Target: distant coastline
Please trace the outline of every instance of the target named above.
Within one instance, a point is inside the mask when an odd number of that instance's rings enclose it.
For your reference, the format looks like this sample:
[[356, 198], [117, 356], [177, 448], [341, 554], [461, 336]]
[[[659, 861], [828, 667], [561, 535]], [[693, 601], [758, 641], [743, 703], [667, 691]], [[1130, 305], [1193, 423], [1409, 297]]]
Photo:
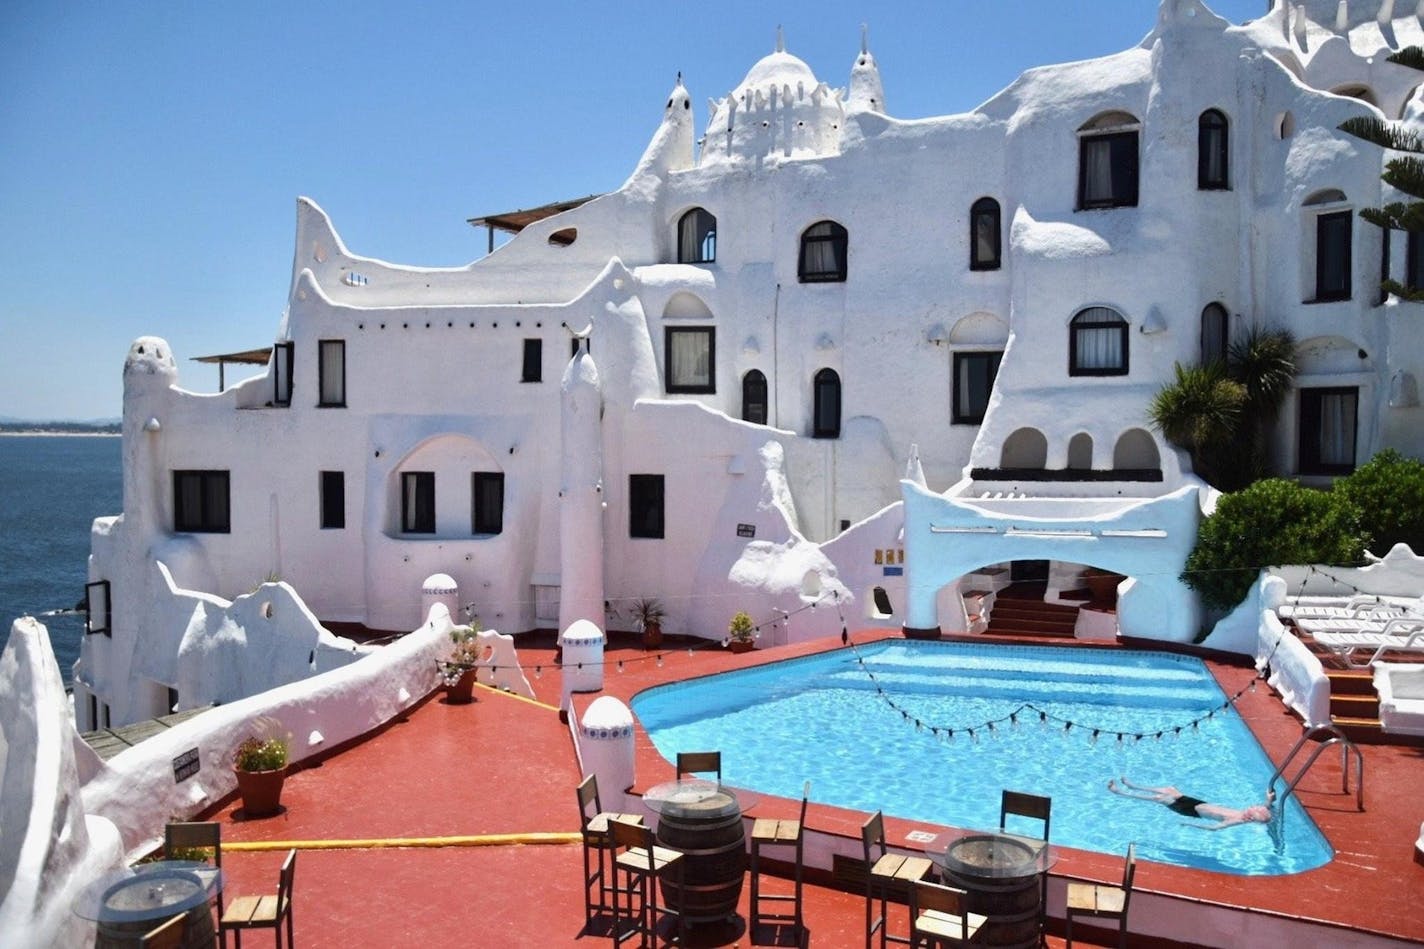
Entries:
[[0, 422], [0, 436], [121, 436], [121, 426], [118, 422], [101, 424], [57, 422]]

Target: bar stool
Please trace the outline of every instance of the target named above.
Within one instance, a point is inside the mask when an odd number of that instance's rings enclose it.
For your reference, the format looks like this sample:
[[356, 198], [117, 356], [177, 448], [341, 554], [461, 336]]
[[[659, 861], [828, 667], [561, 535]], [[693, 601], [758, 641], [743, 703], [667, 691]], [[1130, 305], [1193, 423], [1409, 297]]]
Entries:
[[[790, 922], [798, 933], [803, 932], [803, 844], [810, 783], [804, 784], [799, 816], [797, 820], [762, 818], [755, 819], [750, 839], [750, 868], [751, 878], [750, 927]], [[790, 893], [763, 893], [760, 877], [759, 862], [761, 847], [794, 846], [794, 890]], [[791, 903], [791, 911], [778, 913], [763, 911], [762, 902], [773, 903]]]
[[[887, 942], [909, 943], [909, 937], [888, 934], [887, 904], [891, 889], [907, 889], [930, 875], [933, 865], [928, 858], [889, 853], [885, 837], [882, 812], [878, 811], [862, 825], [862, 839], [865, 869], [867, 876], [866, 905], [866, 948], [870, 949], [874, 933], [879, 930], [881, 949], [885, 949]], [[874, 916], [874, 902], [879, 899], [879, 914]], [[880, 854], [872, 859], [872, 850], [877, 846]]]
[[[671, 917], [676, 919], [676, 937], [667, 939], [667, 944], [683, 945], [685, 941], [685, 919], [681, 911], [658, 901], [658, 881], [662, 876], [671, 875], [679, 893], [685, 893], [683, 854], [679, 851], [657, 846], [650, 826], [612, 819], [609, 823], [610, 835], [617, 852], [612, 863], [613, 881], [613, 928], [611, 934], [615, 947], [633, 935], [640, 936], [639, 947], [657, 946], [660, 919]], [[628, 898], [628, 917], [635, 925], [626, 931], [620, 931], [623, 916], [621, 899], [624, 895]], [[620, 882], [619, 871], [626, 873], [626, 883]], [[639, 900], [636, 915], [633, 908], [634, 896]]]
[[[1001, 805], [999, 827], [1001, 832], [1006, 830], [1007, 819], [1010, 814], [1040, 821], [1042, 822], [1042, 840], [1047, 844], [1050, 837], [1051, 811], [1051, 798], [1018, 791], [1004, 789], [1001, 793]], [[1047, 903], [1048, 874], [1041, 872], [1038, 923], [1041, 944], [1044, 938]]]
[[[590, 774], [580, 784], [577, 789], [583, 850], [584, 882], [586, 925], [592, 928], [594, 913], [612, 912], [613, 881], [610, 868], [605, 869], [605, 860], [610, 862], [616, 847], [609, 831], [609, 821], [624, 820], [631, 823], [642, 823], [641, 815], [603, 812], [600, 801], [596, 775]], [[591, 864], [591, 855], [596, 855], [597, 867]], [[593, 814], [589, 810], [590, 803], [593, 807]]]

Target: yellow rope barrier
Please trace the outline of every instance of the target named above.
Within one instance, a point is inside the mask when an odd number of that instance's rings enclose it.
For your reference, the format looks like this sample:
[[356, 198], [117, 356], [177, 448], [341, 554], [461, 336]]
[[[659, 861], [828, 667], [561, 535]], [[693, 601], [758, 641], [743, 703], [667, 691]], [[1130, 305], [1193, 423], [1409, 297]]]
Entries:
[[561, 710], [556, 706], [552, 705], [508, 691], [483, 683], [476, 682], [476, 685], [480, 688], [493, 693], [498, 694], [522, 701], [542, 709], [556, 712]]
[[525, 833], [403, 838], [344, 839], [296, 841], [265, 841], [223, 842], [223, 851], [248, 852], [281, 851], [292, 849], [309, 850], [468, 847], [520, 846], [525, 845], [559, 845], [577, 843], [582, 840], [580, 832], [535, 832]]

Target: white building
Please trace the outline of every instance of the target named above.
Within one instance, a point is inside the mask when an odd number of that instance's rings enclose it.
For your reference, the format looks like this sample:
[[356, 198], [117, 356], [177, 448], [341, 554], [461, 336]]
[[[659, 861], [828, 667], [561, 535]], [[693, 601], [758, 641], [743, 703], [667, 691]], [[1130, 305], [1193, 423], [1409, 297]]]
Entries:
[[658, 596], [670, 631], [719, 639], [738, 608], [762, 620], [820, 602], [762, 634], [774, 642], [834, 632], [846, 621], [952, 631], [970, 628], [957, 579], [990, 563], [1031, 559], [1103, 567], [1125, 575], [1118, 620], [1124, 633], [1188, 640], [1201, 617], [1177, 576], [1210, 493], [1146, 421], [1147, 404], [1178, 363], [1194, 363], [1250, 324], [1286, 326], [1300, 343], [1299, 374], [1273, 449], [1279, 470], [1314, 481], [1347, 471], [1385, 446], [1424, 455], [1424, 426], [1415, 391], [1424, 351], [1407, 304], [1379, 298], [1380, 273], [1424, 286], [1424, 247], [1396, 236], [1392, 249], [1355, 212], [1382, 203], [1383, 152], [1336, 130], [1352, 115], [1419, 121], [1418, 72], [1384, 61], [1389, 50], [1424, 41], [1418, 10], [1406, 0], [1280, 2], [1261, 19], [1235, 27], [1195, 0], [1165, 0], [1140, 46], [1102, 59], [1033, 69], [969, 114], [897, 120], [869, 49], [852, 50], [848, 86], [833, 89], [780, 44], [704, 116], [679, 79], [640, 163], [620, 189], [527, 222], [511, 241], [468, 267], [428, 270], [352, 254], [316, 203], [300, 200], [290, 299], [266, 373], [213, 396], [179, 388], [174, 353], [154, 336], [136, 341], [125, 366], [123, 516], [96, 522], [90, 572], [97, 608], [74, 677], [80, 728], [238, 696], [361, 656], [317, 620], [404, 631], [422, 624], [422, 580], [447, 573], [482, 624], [512, 633], [585, 619], [626, 630], [633, 599]]

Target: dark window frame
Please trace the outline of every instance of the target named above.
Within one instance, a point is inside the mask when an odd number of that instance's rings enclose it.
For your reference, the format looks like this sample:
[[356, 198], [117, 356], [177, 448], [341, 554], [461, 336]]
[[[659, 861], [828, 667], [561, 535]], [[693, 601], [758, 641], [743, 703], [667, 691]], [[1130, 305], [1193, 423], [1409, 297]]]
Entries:
[[[798, 258], [798, 281], [804, 283], [835, 282], [846, 282], [848, 273], [848, 230], [836, 221], [825, 219], [811, 224], [801, 233]], [[831, 270], [811, 270], [808, 261], [810, 247], [831, 243], [836, 267]], [[812, 231], [826, 225], [830, 233], [812, 235]]]
[[[741, 419], [756, 424], [766, 425], [769, 417], [769, 391], [767, 378], [760, 370], [753, 368], [742, 376], [742, 398]], [[759, 407], [759, 412], [752, 411], [754, 407]], [[756, 397], [759, 386], [759, 399]]]
[[[1230, 190], [1229, 137], [1229, 123], [1224, 113], [1217, 109], [1213, 108], [1204, 111], [1199, 118], [1198, 131], [1198, 190]], [[1219, 165], [1219, 174], [1213, 172], [1213, 157]]]
[[[1298, 390], [1297, 427], [1297, 461], [1298, 473], [1302, 475], [1347, 475], [1357, 468], [1359, 442], [1360, 410], [1359, 388], [1355, 386], [1304, 387]], [[1351, 432], [1350, 463], [1324, 463], [1320, 458], [1318, 439], [1320, 433], [1322, 402], [1327, 396], [1349, 395], [1354, 401], [1354, 419]]]
[[[1229, 328], [1229, 314], [1223, 304], [1213, 301], [1202, 309], [1199, 344], [1199, 361], [1204, 365], [1214, 362], [1224, 362], [1227, 357], [1230, 337]], [[1209, 352], [1210, 324], [1213, 320], [1218, 322], [1216, 335], [1220, 340], [1219, 351], [1214, 354]]]
[[[1116, 376], [1129, 374], [1130, 364], [1130, 342], [1129, 325], [1125, 317], [1110, 307], [1090, 307], [1079, 311], [1070, 322], [1069, 357], [1069, 376]], [[1119, 366], [1090, 368], [1079, 366], [1078, 350], [1079, 346], [1078, 338], [1080, 331], [1105, 329], [1116, 328], [1120, 335], [1121, 364]], [[1115, 315], [1116, 319], [1082, 319], [1095, 309], [1107, 310]]]
[[[1139, 128], [1118, 131], [1086, 132], [1079, 135], [1079, 162], [1077, 210], [1093, 210], [1137, 206], [1139, 201], [1140, 167]], [[1109, 148], [1110, 194], [1104, 198], [1088, 199], [1087, 149], [1105, 144]]]
[[[347, 408], [346, 344], [344, 339], [320, 339], [317, 346], [318, 360], [318, 408]], [[340, 371], [339, 388], [340, 386], [339, 399], [327, 399], [327, 362], [326, 353], [329, 348], [336, 348], [340, 354], [338, 365]]]
[[320, 530], [338, 530], [345, 529], [345, 496], [344, 471], [322, 470], [319, 474], [319, 490]]
[[952, 375], [952, 424], [981, 424], [985, 413], [984, 409], [975, 413], [962, 404], [960, 382], [963, 372], [971, 371], [970, 364], [984, 362], [992, 363], [988, 370], [988, 385], [983, 398], [985, 410], [992, 393], [998, 370], [1002, 360], [1003, 350], [995, 351], [973, 351], [957, 352], [953, 354]]
[[[1380, 285], [1377, 289], [1374, 305], [1379, 306], [1384, 305], [1388, 300], [1390, 293], [1385, 289], [1384, 284], [1391, 279], [1391, 256], [1392, 228], [1381, 228], [1380, 277], [1379, 275]], [[1410, 257], [1407, 246], [1406, 251], [1406, 260]], [[1406, 281], [1409, 279], [1406, 272]], [[1409, 267], [1407, 262], [1406, 271]]]
[[[435, 473], [428, 471], [407, 471], [401, 473], [401, 495], [400, 499], [401, 521], [401, 532], [405, 534], [432, 534], [436, 532], [435, 504]], [[414, 511], [412, 516], [411, 503], [414, 499]]]
[[[1346, 209], [1317, 214], [1315, 222], [1315, 295], [1311, 303], [1346, 301], [1352, 299], [1353, 281], [1353, 211]], [[1325, 262], [1326, 250], [1343, 258], [1342, 277], [1339, 286], [1329, 283]]]
[[[677, 262], [684, 264], [708, 264], [716, 262], [717, 218], [703, 207], [694, 207], [679, 217], [677, 227], [678, 241]], [[685, 223], [689, 217], [697, 214], [696, 222], [698, 239], [689, 248], [685, 239]], [[710, 243], [710, 255], [705, 253], [709, 248]]]
[[275, 343], [273, 349], [273, 405], [277, 407], [288, 407], [291, 403], [293, 380], [294, 354], [294, 343], [289, 341]]
[[[1419, 232], [1406, 232], [1407, 236], [1406, 249], [1405, 285], [1408, 289], [1416, 291], [1424, 290], [1424, 235]], [[1384, 235], [1385, 242], [1389, 241], [1389, 231], [1385, 230]]]
[[[112, 594], [110, 580], [100, 580], [85, 584], [85, 635], [100, 634], [112, 637]], [[96, 606], [96, 598], [99, 602]]]
[[[989, 271], [1001, 269], [1002, 264], [1002, 230], [1001, 207], [996, 199], [985, 196], [975, 201], [970, 210], [970, 271]], [[981, 220], [988, 220], [992, 222], [993, 245], [991, 258], [980, 258], [978, 236]]]
[[521, 383], [535, 383], [542, 382], [542, 338], [524, 338], [522, 344], [522, 354]]
[[[505, 476], [503, 472], [472, 471], [471, 486], [471, 522], [472, 534], [493, 536], [503, 533], [503, 525]], [[497, 503], [491, 506], [482, 505], [481, 498], [497, 497]], [[497, 489], [493, 496], [482, 491], [482, 485], [490, 485]]]
[[839, 374], [833, 369], [825, 366], [816, 373], [813, 380], [813, 408], [812, 437], [819, 439], [835, 439], [840, 437], [843, 404], [843, 392]]
[[[174, 469], [172, 473], [174, 507], [173, 516], [175, 533], [231, 533], [231, 502], [230, 471], [220, 469]], [[190, 511], [184, 499], [183, 484], [191, 480], [197, 481], [196, 511]], [[220, 511], [216, 509], [214, 491], [219, 490], [219, 485], [223, 501]]]
[[[666, 383], [665, 390], [667, 394], [716, 394], [716, 334], [714, 326], [665, 327], [665, 339], [664, 362]], [[708, 358], [708, 382], [694, 384], [674, 382], [673, 339], [679, 336], [705, 336]]]
[[665, 476], [660, 474], [629, 474], [628, 487], [629, 537], [636, 539], [664, 539], [666, 531]]

